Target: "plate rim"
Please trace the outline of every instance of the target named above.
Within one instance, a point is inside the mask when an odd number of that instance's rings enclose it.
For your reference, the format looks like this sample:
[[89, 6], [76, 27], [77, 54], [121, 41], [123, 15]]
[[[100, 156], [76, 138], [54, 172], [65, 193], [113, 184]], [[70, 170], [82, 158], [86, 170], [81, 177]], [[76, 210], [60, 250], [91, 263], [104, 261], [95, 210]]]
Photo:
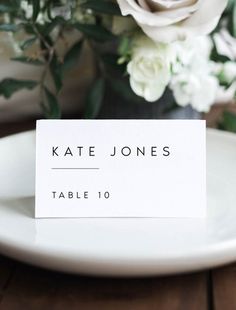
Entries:
[[[216, 244], [206, 247], [198, 248], [188, 253], [181, 254], [173, 256], [172, 254], [166, 255], [162, 257], [146, 259], [126, 259], [117, 258], [116, 260], [109, 258], [96, 257], [82, 254], [76, 255], [69, 251], [64, 249], [62, 250], [57, 248], [57, 251], [41, 245], [40, 247], [32, 243], [28, 246], [25, 244], [22, 245], [10, 238], [1, 238], [0, 234], [0, 253], [2, 254], [29, 264], [48, 269], [70, 273], [91, 275], [124, 277], [129, 276], [133, 276], [137, 277], [142, 276], [168, 275], [202, 270], [219, 266], [233, 262], [236, 258], [236, 239], [222, 240]], [[207, 132], [211, 135], [236, 139], [236, 135], [233, 133], [226, 132], [215, 129], [208, 129]], [[19, 133], [10, 136], [22, 135], [30, 131]], [[28, 220], [36, 220], [33, 217]], [[8, 136], [2, 139], [11, 137]]]

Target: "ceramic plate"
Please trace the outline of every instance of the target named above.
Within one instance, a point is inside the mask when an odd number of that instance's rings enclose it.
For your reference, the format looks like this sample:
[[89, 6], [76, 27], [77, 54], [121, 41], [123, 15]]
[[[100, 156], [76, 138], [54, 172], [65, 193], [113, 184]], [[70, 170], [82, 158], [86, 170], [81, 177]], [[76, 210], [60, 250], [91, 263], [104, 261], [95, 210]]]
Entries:
[[[194, 219], [76, 219], [34, 219], [34, 198], [23, 198], [1, 199], [0, 206], [0, 252], [4, 254], [22, 261], [51, 269], [73, 273], [79, 273], [95, 275], [130, 276], [159, 275], [193, 271], [216, 266], [234, 261], [236, 257], [236, 135], [210, 130], [207, 134], [207, 145], [208, 215], [206, 220]], [[21, 146], [21, 154], [17, 153], [18, 162], [25, 152], [27, 159], [27, 165], [22, 164], [24, 175], [16, 175], [14, 163], [6, 170], [12, 154], [8, 154], [7, 147], [3, 149], [0, 141], [0, 151], [1, 173], [5, 169], [4, 179], [1, 178], [1, 183], [7, 184], [5, 190], [11, 191], [14, 197], [14, 181], [17, 185], [16, 191], [25, 193], [33, 188], [32, 183], [27, 188], [26, 183], [33, 179], [33, 159], [29, 157], [34, 155], [32, 144], [22, 142], [32, 140], [33, 132], [18, 135], [8, 138], [8, 145]]]

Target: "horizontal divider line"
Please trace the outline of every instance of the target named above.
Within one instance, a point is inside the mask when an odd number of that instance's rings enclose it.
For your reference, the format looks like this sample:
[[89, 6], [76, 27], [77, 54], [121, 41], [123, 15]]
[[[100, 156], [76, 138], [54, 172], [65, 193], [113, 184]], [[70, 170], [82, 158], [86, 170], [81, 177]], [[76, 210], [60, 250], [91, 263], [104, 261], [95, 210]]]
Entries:
[[54, 167], [50, 169], [54, 170], [98, 170], [101, 168], [93, 167]]

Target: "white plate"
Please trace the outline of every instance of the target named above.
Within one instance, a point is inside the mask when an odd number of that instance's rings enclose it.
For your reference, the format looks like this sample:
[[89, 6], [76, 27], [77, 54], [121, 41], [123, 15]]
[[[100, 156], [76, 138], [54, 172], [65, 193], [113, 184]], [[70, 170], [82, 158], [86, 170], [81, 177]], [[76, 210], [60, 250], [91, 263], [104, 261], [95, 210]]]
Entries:
[[[158, 275], [192, 271], [215, 266], [231, 262], [236, 259], [236, 135], [210, 130], [207, 135], [208, 168], [207, 172], [208, 184], [208, 216], [206, 220], [184, 219], [49, 219], [41, 219], [37, 220], [33, 219], [34, 207], [34, 198], [7, 200], [0, 200], [0, 252], [12, 257], [32, 264], [66, 272], [102, 275], [125, 276]], [[15, 181], [6, 179], [1, 181], [10, 184]], [[24, 187], [24, 176], [22, 176], [22, 186]], [[29, 150], [25, 147], [25, 152], [33, 152]], [[0, 154], [2, 163], [4, 158]]]

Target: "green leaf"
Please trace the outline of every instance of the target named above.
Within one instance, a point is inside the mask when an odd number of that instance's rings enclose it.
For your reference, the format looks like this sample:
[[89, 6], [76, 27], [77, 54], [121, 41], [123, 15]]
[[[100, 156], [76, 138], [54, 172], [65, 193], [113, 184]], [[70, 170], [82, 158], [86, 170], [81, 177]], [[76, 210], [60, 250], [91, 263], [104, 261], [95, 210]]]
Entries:
[[85, 9], [90, 9], [97, 13], [107, 14], [116, 15], [121, 15], [121, 13], [118, 4], [113, 2], [100, 0], [101, 1], [95, 0], [87, 0], [86, 2], [81, 4], [81, 7]]
[[58, 56], [54, 55], [50, 64], [50, 72], [52, 76], [57, 92], [59, 92], [62, 88], [63, 84], [62, 80], [63, 76], [62, 71], [62, 66], [61, 62], [59, 62], [57, 57]]
[[15, 32], [18, 30], [19, 24], [18, 26], [14, 24], [0, 24], [0, 31], [9, 32]]
[[19, 9], [20, 1], [16, 0], [1, 0], [0, 7], [0, 13], [13, 13], [18, 11]]
[[126, 71], [126, 64], [118, 64], [119, 55], [115, 54], [107, 53], [105, 53], [101, 55], [101, 58], [106, 68], [107, 72], [112, 76], [119, 74], [119, 76], [121, 75], [122, 77]]
[[105, 82], [103, 78], [98, 78], [93, 84], [88, 93], [85, 109], [85, 115], [84, 115], [86, 119], [91, 119], [96, 118], [100, 110], [104, 96], [105, 90]]
[[235, 1], [232, 13], [232, 33], [235, 38], [236, 36], [236, 3]]
[[37, 37], [34, 37], [30, 38], [22, 42], [20, 46], [21, 49], [24, 50], [28, 48], [34, 44], [37, 39]]
[[20, 80], [9, 78], [5, 78], [7, 79], [3, 79], [0, 83], [0, 95], [4, 96], [6, 98], [10, 98], [14, 93], [23, 89], [26, 89], [31, 90], [37, 86], [38, 84], [38, 82], [37, 81], [27, 80]]
[[83, 44], [83, 41], [81, 40], [77, 42], [69, 49], [69, 50], [66, 54], [64, 58], [64, 62], [62, 68], [63, 72], [65, 72], [73, 68], [76, 64], [79, 57], [80, 56]]
[[122, 37], [119, 43], [118, 50], [119, 55], [123, 56], [128, 54], [129, 52], [130, 54], [131, 46], [131, 42], [130, 38], [129, 38], [125, 36], [123, 37]]
[[15, 11], [15, 8], [8, 4], [0, 4], [0, 13], [10, 13]]
[[45, 36], [50, 35], [51, 32], [59, 25], [64, 25], [66, 22], [64, 18], [59, 16], [56, 17], [49, 22], [48, 22], [41, 26], [41, 33]]
[[215, 45], [216, 44], [214, 44], [211, 54], [210, 58], [212, 58], [210, 59], [216, 62], [219, 62], [224, 63], [229, 61], [230, 59], [226, 56], [225, 55], [221, 55], [219, 54]]
[[17, 57], [11, 58], [11, 60], [20, 62], [25, 64], [34, 65], [41, 66], [39, 65], [44, 65], [44, 61], [43, 63], [42, 61], [37, 59], [33, 59], [23, 56], [19, 57]]
[[233, 113], [228, 111], [225, 111], [223, 117], [223, 122], [221, 124], [221, 128], [222, 128], [228, 131], [235, 132], [236, 134], [236, 114]]
[[118, 95], [124, 98], [124, 100], [135, 103], [139, 103], [143, 102], [143, 98], [142, 98], [138, 96], [133, 92], [127, 79], [122, 80], [116, 79], [111, 79], [110, 81], [111, 87]]
[[42, 104], [42, 107], [46, 117], [52, 119], [57, 119], [61, 118], [61, 110], [57, 99], [55, 95], [46, 87], [44, 87], [44, 89], [46, 100], [46, 104]]
[[235, 3], [235, 0], [228, 0], [228, 2], [225, 12], [227, 13], [231, 12], [233, 7]]
[[97, 25], [75, 23], [74, 26], [74, 27], [88, 37], [95, 40], [96, 41], [103, 42], [111, 40], [115, 38], [115, 36], [105, 28], [101, 26]]
[[40, 9], [40, 0], [32, 0], [33, 7], [33, 11], [32, 20], [35, 22], [37, 19]]
[[32, 24], [31, 24], [27, 22], [28, 23], [21, 23], [21, 25], [24, 29], [24, 30], [27, 34], [34, 35], [35, 35], [35, 30]]

